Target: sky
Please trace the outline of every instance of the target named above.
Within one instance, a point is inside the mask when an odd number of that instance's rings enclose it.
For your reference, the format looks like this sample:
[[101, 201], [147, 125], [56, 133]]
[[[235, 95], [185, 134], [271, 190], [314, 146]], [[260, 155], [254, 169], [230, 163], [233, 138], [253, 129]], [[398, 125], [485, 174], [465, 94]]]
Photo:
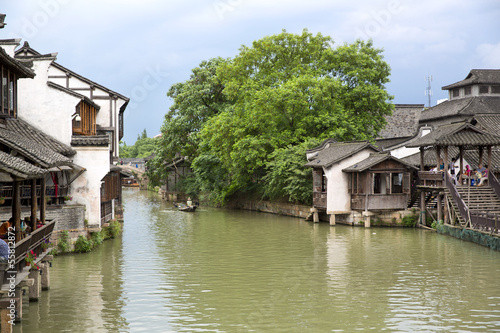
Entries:
[[336, 46], [354, 42], [357, 38], [373, 40], [375, 47], [383, 49], [384, 60], [391, 66], [390, 82], [385, 86], [397, 104], [428, 104], [428, 98], [425, 94], [428, 84], [427, 78], [431, 76], [431, 107], [438, 101], [448, 97], [441, 87], [464, 79], [471, 69], [500, 68], [500, 0], [358, 0], [354, 1], [322, 0], [194, 0], [188, 1], [152, 0], [1, 0], [0, 12], [7, 15], [5, 28], [0, 30], [0, 39], [20, 38], [42, 54], [57, 52], [57, 62], [73, 71], [129, 98], [130, 102], [125, 112], [125, 134], [123, 140], [130, 146], [145, 129], [150, 138], [159, 133], [165, 115], [172, 103], [166, 94], [172, 84], [188, 80], [192, 70], [205, 60], [219, 56], [229, 58], [236, 56], [242, 45], [250, 46], [254, 40], [286, 31], [299, 34], [304, 29], [332, 37]]

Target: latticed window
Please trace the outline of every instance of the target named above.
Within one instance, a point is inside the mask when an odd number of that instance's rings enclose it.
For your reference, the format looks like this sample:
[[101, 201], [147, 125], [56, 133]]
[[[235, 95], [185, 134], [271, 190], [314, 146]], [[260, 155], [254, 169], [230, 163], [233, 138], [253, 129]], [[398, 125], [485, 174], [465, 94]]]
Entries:
[[470, 86], [466, 86], [468, 87], [464, 87], [464, 95], [471, 95], [472, 91], [472, 87]]
[[72, 120], [73, 130], [73, 134], [87, 135], [88, 136], [92, 135], [96, 135], [96, 121], [97, 109], [92, 105], [82, 100], [76, 107], [76, 111]]
[[491, 86], [491, 93], [494, 94], [500, 94], [500, 86]]
[[489, 90], [489, 86], [480, 86], [479, 89], [479, 93], [482, 94], [488, 94]]

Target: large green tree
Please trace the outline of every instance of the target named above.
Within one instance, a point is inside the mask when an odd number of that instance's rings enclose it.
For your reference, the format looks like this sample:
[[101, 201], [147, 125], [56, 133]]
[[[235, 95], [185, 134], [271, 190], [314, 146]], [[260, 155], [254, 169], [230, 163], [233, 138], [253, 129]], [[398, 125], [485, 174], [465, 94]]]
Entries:
[[[334, 48], [332, 38], [320, 34], [314, 35], [305, 30], [300, 35], [284, 32], [253, 42], [252, 47], [242, 46], [238, 55], [231, 62], [221, 63], [217, 70], [218, 78], [224, 87], [223, 93], [227, 95], [227, 99], [234, 101], [234, 105], [209, 118], [201, 130], [203, 154], [217, 157], [222, 167], [228, 171], [227, 188], [229, 192], [241, 191], [260, 182], [267, 173], [277, 150], [303, 143], [309, 138], [323, 139], [334, 138], [341, 140], [373, 139], [385, 123], [385, 116], [391, 114], [392, 109], [391, 98], [384, 86], [390, 74], [390, 68], [381, 55], [381, 50], [373, 47], [372, 42], [359, 41]], [[271, 193], [264, 182], [262, 186], [265, 192]]]
[[165, 177], [165, 165], [175, 160], [176, 156], [183, 156], [191, 160], [198, 155], [199, 133], [208, 119], [220, 113], [232, 104], [223, 93], [224, 88], [216, 74], [217, 67], [229, 60], [218, 57], [201, 62], [199, 66], [193, 69], [189, 81], [173, 84], [166, 95], [174, 100], [166, 115], [161, 130], [161, 136], [156, 143], [155, 157], [148, 162], [149, 175], [153, 182], [157, 184]]

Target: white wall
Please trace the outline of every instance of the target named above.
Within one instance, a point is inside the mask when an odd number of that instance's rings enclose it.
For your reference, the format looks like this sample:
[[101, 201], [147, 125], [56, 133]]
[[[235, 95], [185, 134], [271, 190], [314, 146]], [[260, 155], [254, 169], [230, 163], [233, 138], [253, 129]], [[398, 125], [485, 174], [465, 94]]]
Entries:
[[327, 179], [327, 214], [341, 214], [350, 213], [351, 209], [351, 197], [348, 191], [348, 174], [341, 171], [342, 170], [359, 162], [367, 158], [372, 153], [376, 152], [370, 148], [366, 148], [354, 155], [334, 164], [325, 170], [325, 175]]
[[75, 108], [80, 99], [76, 97], [59, 90], [52, 88], [47, 85], [47, 69], [51, 62], [51, 60], [34, 61], [33, 68], [36, 74], [35, 79], [20, 79], [18, 82], [18, 116], [35, 127], [67, 145], [71, 144], [72, 128], [71, 115], [75, 113]]
[[71, 184], [71, 194], [75, 203], [84, 204], [87, 208], [85, 217], [89, 223], [89, 227], [100, 227], [100, 221], [101, 205], [100, 196], [101, 181], [110, 170], [109, 155], [109, 149], [106, 147], [73, 147], [77, 152], [74, 158], [74, 163], [87, 169], [86, 171]]

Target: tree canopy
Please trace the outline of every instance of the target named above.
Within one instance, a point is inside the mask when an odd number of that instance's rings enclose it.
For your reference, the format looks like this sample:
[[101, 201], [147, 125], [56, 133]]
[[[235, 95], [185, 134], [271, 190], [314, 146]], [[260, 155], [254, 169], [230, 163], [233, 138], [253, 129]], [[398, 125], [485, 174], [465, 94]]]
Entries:
[[[279, 194], [293, 201], [304, 202], [304, 196], [300, 192], [310, 193], [312, 185], [307, 190], [305, 183], [298, 181], [292, 186], [278, 179], [281, 173], [276, 170], [288, 165], [287, 175], [293, 177], [289, 170], [298, 168], [306, 162], [304, 152], [306, 145], [329, 138], [340, 140], [373, 140], [384, 125], [386, 116], [392, 113], [391, 98], [383, 85], [389, 81], [390, 68], [383, 59], [382, 50], [374, 48], [371, 41], [360, 41], [335, 47], [332, 38], [320, 34], [314, 35], [305, 30], [300, 34], [282, 33], [257, 40], [250, 47], [242, 46], [238, 55], [229, 61], [219, 58], [204, 62], [194, 69], [189, 81], [173, 85], [168, 94], [174, 101], [162, 128], [162, 140], [156, 150], [163, 151], [162, 156], [172, 158], [177, 152], [193, 160], [194, 182], [200, 191], [217, 191], [217, 201], [223, 201], [231, 194], [251, 189], [269, 197]], [[284, 163], [287, 158], [294, 163]], [[215, 186], [214, 177], [218, 180]]]

